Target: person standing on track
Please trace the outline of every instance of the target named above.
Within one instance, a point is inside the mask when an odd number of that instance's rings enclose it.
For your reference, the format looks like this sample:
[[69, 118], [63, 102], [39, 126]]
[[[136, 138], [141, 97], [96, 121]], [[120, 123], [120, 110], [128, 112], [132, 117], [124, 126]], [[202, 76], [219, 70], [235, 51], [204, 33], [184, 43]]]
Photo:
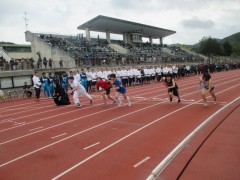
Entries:
[[69, 81], [69, 85], [70, 85], [72, 89], [67, 92], [70, 94], [74, 93], [73, 94], [73, 99], [75, 104], [77, 108], [81, 107], [81, 105], [79, 99], [79, 94], [83, 95], [84, 96], [89, 99], [90, 103], [90, 104], [94, 104], [93, 103], [92, 97], [86, 92], [86, 90], [78, 81], [74, 80], [74, 77], [69, 77], [68, 80]]
[[181, 100], [180, 99], [179, 93], [178, 91], [178, 87], [174, 79], [171, 74], [167, 74], [165, 79], [165, 83], [164, 83], [165, 85], [168, 89], [168, 93], [170, 101], [171, 102], [172, 102], [173, 96], [173, 95], [177, 97], [178, 98], [178, 102], [179, 104]]
[[199, 85], [198, 86], [198, 90], [200, 90], [202, 84], [203, 86], [202, 92], [202, 96], [204, 103], [204, 107], [207, 107], [208, 104], [206, 98], [206, 94], [209, 92], [213, 98], [214, 100], [214, 104], [216, 104], [216, 96], [214, 90], [215, 89], [213, 84], [212, 83], [211, 79], [211, 75], [207, 73], [205, 73], [200, 79]]
[[113, 86], [115, 87], [112, 87], [116, 90], [115, 97], [117, 103], [118, 101], [118, 107], [121, 107], [122, 106], [122, 102], [120, 98], [119, 99], [120, 94], [122, 94], [125, 100], [126, 99], [128, 102], [128, 106], [131, 106], [131, 102], [128, 96], [127, 97], [126, 89], [118, 79], [116, 79], [116, 75], [115, 74], [111, 74], [110, 77], [110, 78], [113, 82]]
[[42, 77], [40, 78], [42, 85], [44, 93], [44, 95], [46, 99], [50, 97], [49, 94], [49, 80], [47, 76], [46, 78], [46, 74], [44, 71], [42, 74]]
[[100, 87], [106, 91], [102, 94], [104, 102], [105, 106], [107, 104], [106, 99], [106, 95], [108, 98], [108, 99], [112, 100], [114, 104], [116, 102], [110, 95], [111, 89], [113, 86], [112, 82], [110, 81], [105, 81], [101, 79], [103, 78], [99, 77], [97, 79], [96, 86], [99, 87]]
[[39, 79], [38, 74], [39, 73], [35, 72], [33, 78], [32, 78], [35, 91], [35, 100], [38, 101], [39, 101], [40, 97], [41, 85], [40, 77]]

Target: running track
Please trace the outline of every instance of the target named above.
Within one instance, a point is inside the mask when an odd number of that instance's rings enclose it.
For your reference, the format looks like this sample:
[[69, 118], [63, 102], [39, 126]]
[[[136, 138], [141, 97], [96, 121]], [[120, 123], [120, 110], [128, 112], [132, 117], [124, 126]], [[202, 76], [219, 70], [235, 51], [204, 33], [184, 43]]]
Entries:
[[[224, 72], [212, 74], [218, 101], [217, 105], [209, 101], [209, 106], [205, 108], [201, 99], [201, 92], [197, 90], [199, 76], [190, 77], [178, 80], [182, 101], [179, 105], [176, 101], [169, 104], [165, 87], [160, 84], [153, 84], [126, 88], [133, 103], [131, 107], [125, 106], [119, 108], [112, 104], [102, 105], [102, 100], [99, 93], [93, 93], [94, 105], [90, 106], [87, 100], [80, 97], [83, 107], [77, 110], [73, 105], [60, 107], [55, 107], [52, 100], [43, 100], [34, 103], [32, 99], [4, 103], [0, 103], [0, 179], [92, 179], [154, 179], [155, 174], [160, 174], [160, 178], [170, 177], [176, 179], [182, 171], [186, 163], [199, 145], [217, 125], [225, 115], [230, 112], [240, 104], [239, 96], [240, 88], [240, 81], [239, 70]], [[174, 149], [205, 120], [210, 120], [174, 153]], [[189, 179], [191, 173], [187, 173], [182, 177]], [[168, 167], [173, 167], [174, 173], [170, 171]], [[212, 101], [211, 96], [207, 100]], [[161, 166], [160, 170], [156, 167]], [[190, 146], [194, 148], [187, 149]]]

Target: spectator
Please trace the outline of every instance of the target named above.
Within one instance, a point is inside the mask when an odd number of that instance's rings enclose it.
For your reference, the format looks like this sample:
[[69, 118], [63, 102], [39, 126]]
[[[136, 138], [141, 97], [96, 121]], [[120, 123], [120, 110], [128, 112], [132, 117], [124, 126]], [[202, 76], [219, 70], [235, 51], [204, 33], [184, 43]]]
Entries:
[[13, 68], [14, 70], [18, 70], [18, 61], [19, 60], [15, 59]]
[[0, 89], [0, 101], [5, 102], [4, 92]]
[[32, 58], [31, 57], [30, 62], [31, 69], [34, 69], [34, 59]]
[[26, 83], [28, 82], [24, 82], [24, 86], [23, 87], [24, 93], [25, 93], [27, 97], [31, 98], [32, 96], [32, 91], [30, 90], [30, 86]]
[[48, 62], [45, 56], [43, 59], [43, 65], [45, 66], [45, 70], [47, 68], [47, 64]]
[[60, 68], [63, 68], [63, 61], [62, 58], [59, 62]]
[[13, 57], [10, 61], [10, 70], [13, 70], [14, 68], [14, 61]]
[[38, 69], [41, 68], [42, 68], [42, 60], [39, 56], [39, 58], [37, 63]]
[[39, 79], [38, 74], [39, 73], [35, 72], [33, 78], [32, 78], [34, 86], [35, 92], [35, 100], [38, 101], [39, 101], [40, 97], [41, 86], [40, 77]]
[[50, 61], [48, 61], [50, 69], [52, 69], [53, 61], [50, 57], [49, 60]]

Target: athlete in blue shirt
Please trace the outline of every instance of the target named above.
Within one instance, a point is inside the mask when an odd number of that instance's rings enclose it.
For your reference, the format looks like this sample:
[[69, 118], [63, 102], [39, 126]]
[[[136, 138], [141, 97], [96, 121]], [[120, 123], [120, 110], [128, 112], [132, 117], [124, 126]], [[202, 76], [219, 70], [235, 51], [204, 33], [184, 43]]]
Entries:
[[122, 106], [122, 102], [120, 98], [119, 99], [120, 94], [122, 94], [125, 100], [126, 99], [128, 102], [128, 106], [131, 106], [131, 102], [128, 96], [127, 97], [126, 89], [118, 79], [116, 79], [116, 75], [115, 74], [111, 74], [110, 77], [110, 78], [113, 82], [114, 89], [116, 90], [115, 96], [116, 100], [117, 103], [118, 101], [118, 107]]

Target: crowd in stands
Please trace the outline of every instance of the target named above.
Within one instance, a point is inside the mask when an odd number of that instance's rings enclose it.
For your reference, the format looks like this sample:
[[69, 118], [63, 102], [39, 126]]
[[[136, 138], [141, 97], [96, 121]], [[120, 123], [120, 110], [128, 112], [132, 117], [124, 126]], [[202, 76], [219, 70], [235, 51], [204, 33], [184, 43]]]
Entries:
[[4, 59], [5, 58], [0, 57], [0, 71], [18, 70], [34, 69], [34, 60], [33, 58], [27, 59], [21, 58], [23, 59], [11, 59], [9, 62]]
[[190, 53], [183, 50], [177, 46], [168, 46], [167, 49], [168, 47], [171, 51], [171, 53], [177, 56], [189, 57], [193, 57], [193, 54], [190, 54]]
[[120, 54], [111, 49], [108, 42], [106, 40], [97, 38], [98, 39], [92, 39], [90, 43], [82, 36], [75, 36], [60, 38], [52, 35], [48, 35], [40, 34], [39, 37], [48, 44], [53, 47], [57, 47], [62, 50], [66, 52], [75, 59], [76, 67], [85, 66], [94, 66], [109, 65], [107, 66], [122, 65], [142, 64], [151, 63], [168, 63], [197, 62], [201, 62], [204, 60], [199, 57], [195, 57], [191, 54], [181, 49], [180, 47], [174, 46], [166, 47], [170, 49], [172, 53], [172, 57], [162, 51], [162, 46], [157, 44], [152, 45], [149, 43], [136, 44], [134, 45], [130, 44], [126, 44], [122, 41], [118, 40], [113, 40], [111, 42], [119, 45], [128, 50], [128, 54]]
[[[105, 39], [101, 39], [97, 38], [93, 39], [89, 43], [82, 35], [74, 36], [59, 36], [48, 34], [37, 34], [40, 39], [41, 39], [50, 46], [61, 50], [68, 54], [75, 59], [75, 68], [83, 67], [110, 66], [108, 67], [117, 66], [124, 66], [141, 65], [150, 64], [155, 65], [160, 64], [164, 64], [203, 63], [204, 59], [198, 56], [195, 56], [183, 50], [177, 46], [163, 46], [171, 50], [171, 54], [168, 54], [162, 50], [163, 47], [160, 45], [146, 43], [131, 45], [133, 44], [126, 44], [122, 41], [118, 40], [113, 40], [111, 42], [119, 45], [128, 50], [128, 54], [121, 54], [117, 52], [110, 48], [109, 43]], [[34, 59], [13, 59], [9, 62], [5, 61], [2, 57], [0, 60], [0, 70], [20, 70], [37, 68], [40, 69], [65, 68], [68, 67], [67, 61], [61, 59], [59, 60], [54, 60], [50, 58], [43, 57], [42, 59], [39, 53], [39, 57], [34, 64]]]

